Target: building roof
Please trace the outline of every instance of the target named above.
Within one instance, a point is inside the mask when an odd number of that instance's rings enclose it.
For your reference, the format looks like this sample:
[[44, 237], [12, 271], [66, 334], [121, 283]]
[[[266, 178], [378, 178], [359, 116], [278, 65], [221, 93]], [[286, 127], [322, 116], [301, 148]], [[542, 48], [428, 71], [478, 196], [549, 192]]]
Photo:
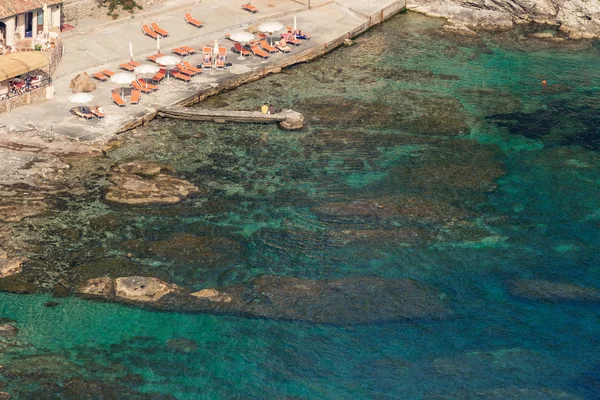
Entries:
[[47, 55], [41, 52], [35, 51], [31, 52], [19, 52], [0, 56], [0, 82], [26, 73], [45, 66], [49, 64], [49, 59]]
[[34, 10], [43, 8], [44, 3], [48, 6], [56, 5], [61, 3], [61, 0], [0, 0], [0, 19], [6, 18], [26, 12]]

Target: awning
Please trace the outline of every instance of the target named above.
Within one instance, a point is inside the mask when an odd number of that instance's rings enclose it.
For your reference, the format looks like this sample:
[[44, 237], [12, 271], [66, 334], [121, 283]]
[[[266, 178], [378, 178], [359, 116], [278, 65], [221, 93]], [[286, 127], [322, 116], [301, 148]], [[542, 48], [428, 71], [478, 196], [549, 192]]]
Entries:
[[49, 59], [47, 55], [38, 51], [34, 51], [30, 52], [19, 52], [0, 56], [0, 81], [2, 81], [13, 78], [26, 73], [43, 67], [49, 64]]

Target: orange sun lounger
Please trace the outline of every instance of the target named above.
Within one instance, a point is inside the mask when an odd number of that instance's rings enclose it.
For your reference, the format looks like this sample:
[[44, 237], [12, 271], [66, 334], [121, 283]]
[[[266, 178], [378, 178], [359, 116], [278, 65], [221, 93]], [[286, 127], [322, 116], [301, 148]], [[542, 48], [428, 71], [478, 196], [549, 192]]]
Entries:
[[131, 85], [134, 89], [146, 94], [152, 93], [155, 90], [148, 88], [144, 87], [146, 86], [141, 86], [138, 82], [134, 81], [132, 81]]
[[170, 74], [177, 79], [178, 79], [182, 80], [186, 82], [190, 82], [191, 80], [192, 79], [188, 76], [183, 74], [177, 73], [179, 72], [170, 71]]
[[245, 4], [243, 4], [242, 7], [243, 10], [248, 11], [253, 13], [257, 13], [258, 12], [258, 8], [254, 6], [253, 6], [249, 3]]
[[158, 34], [151, 29], [149, 25], [142, 25], [142, 30], [145, 35], [149, 36], [154, 39], [158, 38]]
[[146, 87], [153, 90], [158, 90], [159, 88], [159, 87], [153, 84], [146, 82], [146, 80], [144, 79], [138, 79], [137, 81], [141, 86]]
[[193, 76], [197, 74], [197, 72], [188, 69], [181, 63], [179, 64], [177, 64], [176, 67], [179, 72], [179, 73], [190, 76]]
[[268, 53], [256, 45], [255, 44], [251, 44], [253, 45], [250, 45], [251, 50], [255, 56], [258, 56], [264, 59], [268, 59], [270, 57], [269, 53]]
[[234, 45], [234, 49], [244, 57], [252, 55], [252, 53], [241, 45], [238, 41]]
[[98, 72], [93, 74], [92, 73], [92, 78], [93, 77], [103, 82], [107, 81], [109, 78], [107, 76], [100, 72]]
[[182, 63], [185, 68], [198, 74], [203, 72], [203, 70], [199, 68], [193, 66], [190, 62], [186, 61], [185, 61]]
[[279, 50], [275, 47], [270, 45], [269, 44], [266, 39], [262, 39], [259, 41], [261, 48], [270, 53], [277, 53], [278, 51]]
[[154, 62], [156, 62], [156, 59], [161, 57], [165, 56], [165, 54], [159, 53], [155, 54], [152, 54], [154, 55], [148, 56], [147, 55], [146, 60]]
[[101, 71], [100, 72], [108, 77], [110, 77], [115, 74], [115, 72], [105, 69]]
[[173, 53], [179, 55], [177, 56], [183, 57], [187, 56], [189, 53], [185, 50], [179, 47], [178, 48], [174, 48], [172, 51]]
[[141, 92], [138, 90], [132, 90], [131, 95], [129, 100], [132, 105], [138, 105], [141, 97]]
[[196, 53], [196, 49], [193, 48], [189, 46], [180, 46], [180, 48], [186, 51], [190, 54], [194, 54]]
[[133, 72], [135, 68], [136, 67], [128, 62], [119, 65], [120, 68], [126, 70], [130, 72]]
[[126, 102], [123, 100], [118, 92], [112, 92], [112, 98], [116, 105], [120, 106], [118, 107], [122, 107], [126, 106]]
[[155, 22], [151, 24], [151, 27], [153, 31], [163, 37], [169, 36], [169, 33], [158, 26], [156, 22]]
[[203, 22], [194, 19], [190, 13], [186, 13], [184, 16], [184, 18], [187, 23], [199, 28], [203, 26]]
[[154, 77], [149, 80], [153, 82], [159, 82], [163, 80], [161, 79], [164, 79], [166, 75], [166, 69], [162, 68], [159, 71]]

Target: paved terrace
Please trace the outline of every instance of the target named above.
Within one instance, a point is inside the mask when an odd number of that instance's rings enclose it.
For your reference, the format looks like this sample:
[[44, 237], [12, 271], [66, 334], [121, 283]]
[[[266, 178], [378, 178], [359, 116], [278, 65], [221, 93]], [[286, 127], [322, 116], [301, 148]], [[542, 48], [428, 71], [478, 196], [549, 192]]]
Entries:
[[[218, 92], [225, 87], [234, 87], [291, 64], [312, 59], [338, 45], [350, 35], [361, 33], [370, 26], [404, 8], [405, 0], [346, 0], [342, 2], [323, 0], [311, 0], [310, 10], [305, 4], [289, 0], [253, 0], [252, 4], [259, 7], [260, 13], [254, 14], [241, 10], [242, 0], [205, 0], [190, 4], [183, 0], [172, 0], [167, 8], [156, 7], [132, 18], [102, 24], [81, 20], [76, 30], [66, 34], [64, 38], [65, 54], [54, 78], [55, 98], [39, 104], [21, 107], [0, 115], [0, 126], [13, 127], [31, 126], [44, 137], [64, 136], [101, 147], [118, 133], [147, 121], [154, 116], [158, 107], [192, 103]], [[119, 108], [111, 100], [111, 90], [120, 86], [110, 82], [98, 82], [91, 105], [97, 104], [102, 106], [107, 117], [101, 120], [85, 120], [70, 114], [69, 109], [74, 106], [68, 99], [72, 94], [68, 84], [78, 73], [85, 71], [90, 74], [105, 68], [118, 72], [118, 64], [129, 61], [129, 41], [133, 44], [134, 60], [145, 63], [145, 56], [156, 53], [156, 41], [141, 33], [141, 24], [155, 21], [171, 35], [160, 40], [161, 52], [167, 54], [178, 45], [188, 45], [196, 48], [213, 44], [215, 40], [231, 49], [233, 43], [224, 38], [226, 33], [247, 29], [266, 21], [276, 21], [285, 25], [293, 25], [293, 16], [297, 16], [297, 27], [312, 35], [312, 39], [293, 49], [293, 54], [277, 54], [265, 62], [257, 56], [238, 61], [238, 55], [230, 51], [227, 59], [234, 65], [223, 71], [212, 70], [192, 78], [191, 84], [172, 79], [163, 81], [158, 92], [142, 96], [140, 104]], [[183, 19], [184, 10], [191, 11], [194, 17], [204, 22], [205, 26], [199, 29], [185, 23]], [[187, 57], [192, 64], [201, 63], [201, 55]]]

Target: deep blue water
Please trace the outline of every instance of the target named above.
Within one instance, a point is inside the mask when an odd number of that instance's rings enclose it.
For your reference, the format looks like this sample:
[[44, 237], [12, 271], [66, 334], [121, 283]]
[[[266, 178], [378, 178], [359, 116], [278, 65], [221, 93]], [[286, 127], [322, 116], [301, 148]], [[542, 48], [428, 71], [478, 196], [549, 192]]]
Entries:
[[[111, 206], [100, 199], [107, 180], [104, 168], [93, 172], [85, 198], [55, 198], [55, 212], [15, 226], [22, 237], [36, 245], [30, 265], [50, 269], [47, 280], [89, 274], [150, 275], [197, 289], [243, 283], [264, 274], [320, 279], [362, 276], [409, 278], [432, 285], [444, 292], [454, 314], [444, 320], [417, 320], [351, 326], [153, 311], [68, 297], [53, 300], [49, 294], [23, 295], [0, 293], [2, 316], [16, 320], [20, 335], [3, 343], [7, 388], [16, 398], [144, 398], [160, 398], [158, 392], [180, 399], [283, 398], [330, 399], [600, 399], [599, 305], [591, 301], [545, 301], [514, 296], [509, 289], [517, 279], [540, 279], [600, 290], [600, 236], [598, 92], [600, 56], [596, 47], [584, 44], [555, 46], [523, 38], [523, 32], [482, 35], [481, 39], [441, 36], [440, 21], [405, 13], [358, 39], [356, 46], [341, 49], [321, 59], [210, 99], [201, 106], [257, 109], [265, 101], [304, 112], [309, 122], [306, 132], [289, 133], [267, 125], [223, 125], [161, 120], [128, 136], [126, 145], [97, 163], [105, 166], [122, 160], [151, 159], [173, 166], [181, 177], [210, 190], [210, 194], [167, 207], [129, 208]], [[214, 263], [143, 250], [143, 245], [175, 239], [181, 234], [225, 238], [238, 244]], [[345, 204], [366, 199], [410, 204], [415, 199], [428, 203], [408, 217], [390, 220], [323, 216], [318, 207], [331, 203]], [[423, 235], [416, 241], [380, 237], [354, 242], [341, 239], [348, 231], [410, 231]], [[60, 303], [53, 308], [43, 307], [49, 300]], [[201, 130], [204, 140], [192, 137]]]

